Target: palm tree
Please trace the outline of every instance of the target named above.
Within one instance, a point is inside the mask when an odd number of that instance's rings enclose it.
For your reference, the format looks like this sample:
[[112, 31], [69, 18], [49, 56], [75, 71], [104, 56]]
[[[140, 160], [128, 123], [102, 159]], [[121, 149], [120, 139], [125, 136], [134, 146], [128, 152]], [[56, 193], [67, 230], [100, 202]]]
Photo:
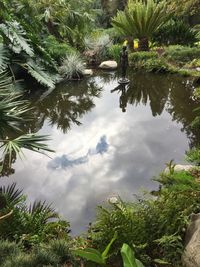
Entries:
[[[47, 145], [42, 143], [48, 140], [48, 136], [38, 136], [32, 133], [23, 135], [20, 129], [21, 125], [26, 121], [31, 120], [31, 117], [27, 113], [31, 111], [28, 107], [28, 102], [21, 99], [21, 95], [16, 92], [11, 78], [7, 77], [7, 74], [3, 72], [0, 72], [0, 148], [2, 153], [1, 159], [3, 165], [8, 158], [8, 165], [10, 166], [12, 162], [12, 158], [18, 155], [22, 155], [22, 147], [33, 151], [42, 152], [46, 151], [53, 152]], [[0, 174], [1, 172], [4, 166], [0, 166]]]
[[153, 33], [167, 21], [170, 17], [171, 12], [169, 12], [166, 1], [162, 1], [158, 3], [154, 2], [154, 0], [149, 0], [145, 1], [141, 0], [129, 0], [127, 8], [123, 11], [118, 11], [117, 16], [112, 20], [112, 24], [115, 29], [120, 33], [125, 36], [130, 36], [134, 38], [138, 38], [139, 42], [138, 49], [141, 51], [145, 51], [149, 50], [149, 40]]

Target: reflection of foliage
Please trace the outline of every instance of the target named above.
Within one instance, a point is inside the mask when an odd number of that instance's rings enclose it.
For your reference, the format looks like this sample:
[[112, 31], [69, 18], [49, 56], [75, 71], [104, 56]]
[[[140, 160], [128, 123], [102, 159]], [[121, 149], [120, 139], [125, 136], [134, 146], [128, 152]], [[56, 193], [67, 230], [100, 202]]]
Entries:
[[[169, 88], [168, 84], [165, 79], [164, 79], [160, 76], [149, 75], [141, 74], [143, 75], [138, 75], [134, 77], [134, 82], [130, 84], [127, 88], [126, 93], [126, 99], [127, 103], [129, 103], [133, 105], [137, 105], [141, 103], [145, 104], [146, 105], [149, 101], [152, 112], [152, 116], [160, 115], [162, 112], [164, 108], [166, 102], [168, 98]], [[158, 90], [158, 82], [160, 86], [163, 90]]]
[[94, 80], [88, 80], [90, 81], [83, 80], [79, 82], [79, 86], [77, 88], [77, 82], [71, 82], [67, 85], [63, 83], [58, 86], [57, 90], [54, 90], [52, 93], [42, 100], [35, 99], [36, 103], [33, 103], [34, 109], [35, 114], [37, 114], [38, 120], [28, 126], [34, 129], [35, 128], [41, 128], [43, 124], [45, 119], [49, 120], [50, 125], [55, 125], [65, 133], [70, 129], [72, 123], [80, 125], [79, 117], [80, 118], [94, 107], [93, 98], [95, 97], [99, 97], [101, 90]]
[[[138, 80], [134, 87], [130, 87], [127, 93], [127, 95], [129, 103], [137, 105], [141, 102], [146, 105], [148, 101], [149, 101], [153, 116], [159, 115], [163, 112], [164, 107], [167, 100], [169, 87], [165, 85], [167, 84], [166, 83], [162, 84], [162, 90], [158, 90], [157, 84], [153, 83], [150, 87], [149, 83], [143, 83], [143, 86]], [[161, 82], [160, 78], [159, 81]]]
[[175, 87], [176, 85], [175, 83], [171, 85], [172, 90], [171, 90], [169, 98], [170, 100], [168, 104], [167, 110], [172, 116], [173, 120], [174, 120], [179, 123], [180, 122], [183, 126], [182, 130], [184, 130], [190, 140], [190, 145], [193, 146], [198, 144], [200, 140], [200, 136], [199, 129], [197, 128], [192, 127], [191, 123], [192, 123], [194, 119], [196, 114], [192, 111], [195, 109], [199, 106], [198, 102], [195, 102], [192, 97], [192, 85], [191, 83], [187, 83], [187, 85], [185, 81], [185, 90], [179, 86]]
[[[191, 142], [191, 145], [198, 144], [200, 139], [199, 128], [194, 128], [191, 124], [194, 119], [196, 115], [193, 110], [199, 106], [197, 102], [192, 98], [192, 92], [193, 88], [190, 82], [185, 80], [183, 84], [183, 77], [171, 76], [165, 77], [164, 79], [162, 75], [145, 74], [141, 73], [133, 76], [132, 82], [126, 87], [126, 91], [123, 95], [123, 101], [127, 103], [123, 105], [126, 106], [128, 102], [133, 105], [138, 105], [141, 103], [145, 105], [149, 102], [153, 117], [161, 114], [164, 108], [172, 115], [173, 120], [180, 122], [183, 126], [182, 130], [186, 132], [187, 135]], [[111, 91], [118, 91], [121, 96], [122, 92], [119, 85], [118, 87]]]

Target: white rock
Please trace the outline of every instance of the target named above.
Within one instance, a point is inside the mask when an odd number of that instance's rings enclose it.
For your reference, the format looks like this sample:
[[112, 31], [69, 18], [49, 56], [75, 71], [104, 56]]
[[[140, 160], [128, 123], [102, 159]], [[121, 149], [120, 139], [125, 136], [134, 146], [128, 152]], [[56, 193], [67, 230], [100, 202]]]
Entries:
[[89, 75], [93, 75], [93, 70], [91, 69], [85, 69], [83, 73], [83, 75], [87, 75], [85, 76]]
[[186, 232], [185, 243], [185, 248], [184, 253], [182, 257], [183, 266], [188, 267], [199, 267], [200, 265], [200, 220], [200, 214], [192, 214], [191, 217], [191, 221]]
[[[181, 171], [189, 171], [195, 167], [196, 166], [190, 165], [182, 165], [179, 164], [175, 165], [174, 171], [178, 172]], [[167, 168], [169, 167], [165, 168], [164, 172], [167, 173], [169, 172], [169, 168]]]
[[196, 70], [199, 71], [200, 71], [200, 67], [197, 67]]
[[99, 66], [99, 68], [103, 69], [112, 70], [117, 68], [117, 66], [118, 66], [116, 61], [106, 61], [102, 62]]

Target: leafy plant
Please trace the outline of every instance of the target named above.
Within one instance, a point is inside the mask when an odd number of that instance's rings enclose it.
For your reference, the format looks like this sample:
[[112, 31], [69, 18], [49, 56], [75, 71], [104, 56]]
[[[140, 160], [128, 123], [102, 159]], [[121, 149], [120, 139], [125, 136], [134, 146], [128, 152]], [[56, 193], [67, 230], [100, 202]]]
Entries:
[[177, 44], [181, 45], [185, 45], [185, 44], [189, 45], [193, 45], [197, 40], [196, 33], [185, 21], [178, 19], [179, 20], [172, 19], [169, 21], [157, 30], [153, 35], [153, 41], [160, 45], [177, 45]]
[[84, 63], [82, 59], [78, 53], [71, 53], [63, 60], [62, 65], [59, 69], [59, 72], [62, 77], [69, 79], [78, 79], [82, 78], [85, 67], [84, 68]]
[[122, 49], [122, 46], [118, 44], [113, 44], [115, 45], [112, 45], [109, 49], [108, 53], [111, 58], [118, 62], [120, 61], [120, 53]]
[[21, 51], [25, 51], [31, 58], [34, 54], [32, 47], [30, 45], [30, 39], [29, 41], [26, 37], [26, 33], [21, 25], [16, 21], [6, 21], [4, 25], [4, 23], [0, 24], [0, 31], [5, 37], [5, 38], [9, 39], [9, 43], [8, 41], [9, 46], [13, 52], [17, 53], [18, 55]]
[[200, 149], [199, 147], [195, 147], [197, 148], [194, 148], [186, 152], [186, 158], [188, 161], [193, 163], [199, 166], [200, 166]]
[[29, 206], [25, 203], [26, 197], [23, 195], [22, 190], [16, 189], [16, 183], [9, 186], [4, 186], [0, 187], [0, 215], [5, 215], [12, 209], [12, 214], [8, 217], [0, 222], [0, 237], [4, 239], [19, 241], [26, 247], [30, 247], [34, 245], [38, 244], [42, 242], [47, 242], [55, 238], [67, 238], [69, 230], [69, 224], [60, 220], [58, 215], [52, 207], [52, 206], [44, 202], [38, 201]]
[[117, 16], [113, 18], [112, 23], [113, 27], [118, 31], [124, 36], [130, 36], [134, 38], [139, 38], [138, 50], [149, 50], [149, 39], [155, 31], [165, 23], [169, 18], [171, 13], [168, 9], [165, 1], [160, 1], [158, 4], [156, 1], [150, 0], [144, 1], [140, 0], [134, 1], [136, 0], [130, 0], [127, 7], [124, 11], [118, 11]]
[[106, 261], [108, 257], [108, 254], [112, 245], [116, 239], [117, 237], [116, 233], [114, 236], [106, 247], [104, 251], [101, 254], [97, 249], [91, 248], [86, 248], [81, 250], [77, 250], [73, 251], [76, 256], [79, 256], [84, 258], [88, 261], [91, 261], [97, 263], [101, 265], [106, 265]]
[[96, 32], [98, 33], [94, 33], [85, 37], [84, 41], [85, 45], [85, 50], [86, 50], [85, 54], [87, 55], [87, 51], [89, 51], [89, 55], [91, 52], [95, 57], [97, 62], [102, 60], [103, 59], [107, 56], [109, 47], [111, 47], [112, 43], [112, 41], [109, 35], [107, 34]]
[[175, 168], [176, 164], [172, 163], [175, 161], [173, 159], [171, 160], [167, 163], [166, 164], [167, 167], [171, 176], [172, 174], [173, 176]]
[[123, 259], [123, 263], [124, 267], [144, 267], [144, 266], [140, 261], [136, 259], [133, 251], [130, 247], [129, 245], [125, 244], [124, 243], [121, 249], [121, 254]]
[[177, 46], [172, 46], [166, 47], [165, 51], [164, 56], [165, 57], [169, 60], [177, 63], [181, 65], [183, 65], [188, 62], [190, 62], [195, 59], [200, 57], [200, 48], [196, 47], [191, 47], [176, 45]]

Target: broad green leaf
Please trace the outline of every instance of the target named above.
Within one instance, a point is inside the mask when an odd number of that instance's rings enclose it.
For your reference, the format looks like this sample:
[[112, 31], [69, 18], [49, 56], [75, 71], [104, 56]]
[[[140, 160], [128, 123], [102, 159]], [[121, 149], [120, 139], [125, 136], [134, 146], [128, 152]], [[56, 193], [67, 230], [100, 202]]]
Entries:
[[105, 261], [107, 257], [110, 249], [112, 245], [116, 239], [117, 238], [117, 234], [116, 231], [113, 237], [110, 242], [105, 249], [102, 254], [102, 257]]
[[76, 256], [79, 256], [86, 259], [86, 260], [94, 262], [100, 264], [104, 265], [105, 263], [101, 255], [97, 250], [93, 249], [85, 249], [81, 250], [77, 250], [73, 251]]
[[136, 259], [133, 251], [129, 246], [130, 245], [124, 244], [123, 245], [121, 249], [121, 253], [123, 260], [124, 267], [144, 267], [142, 263], [138, 260]]

